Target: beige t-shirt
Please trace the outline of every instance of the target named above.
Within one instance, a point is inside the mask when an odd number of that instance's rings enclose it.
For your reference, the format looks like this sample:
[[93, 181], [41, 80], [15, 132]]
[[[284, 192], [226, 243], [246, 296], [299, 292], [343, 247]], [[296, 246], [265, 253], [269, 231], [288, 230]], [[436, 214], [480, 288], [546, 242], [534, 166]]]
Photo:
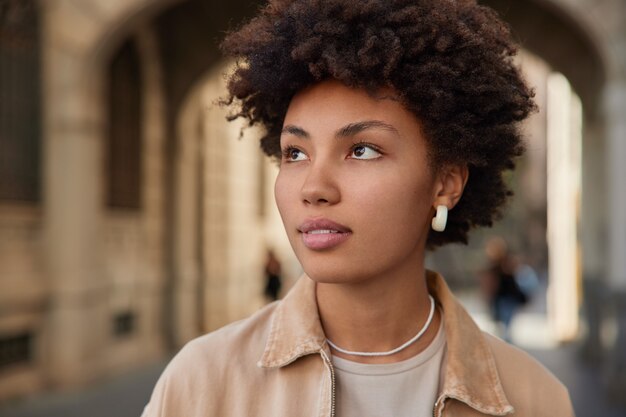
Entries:
[[415, 356], [404, 361], [388, 364], [362, 364], [333, 356], [332, 361], [336, 371], [337, 391], [337, 415], [344, 417], [426, 417], [431, 416], [438, 391], [441, 365], [444, 354], [446, 342], [443, 321], [432, 343], [424, 350]]

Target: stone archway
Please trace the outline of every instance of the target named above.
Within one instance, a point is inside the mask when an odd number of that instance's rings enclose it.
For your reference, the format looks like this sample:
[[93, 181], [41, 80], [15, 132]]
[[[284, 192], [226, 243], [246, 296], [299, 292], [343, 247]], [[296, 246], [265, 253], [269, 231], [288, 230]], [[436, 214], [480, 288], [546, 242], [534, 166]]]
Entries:
[[600, 36], [597, 31], [567, 9], [560, 1], [549, 0], [505, 1], [483, 0], [481, 2], [495, 9], [510, 23], [515, 35], [524, 47], [543, 59], [555, 70], [563, 74], [570, 82], [573, 88], [581, 98], [584, 112], [583, 151], [583, 187], [584, 191], [581, 217], [584, 275], [596, 278], [603, 274], [604, 268], [603, 262], [606, 245], [598, 231], [604, 228], [603, 222], [605, 198], [607, 191], [604, 187], [605, 181], [604, 159], [606, 153], [603, 108], [603, 96], [608, 75], [608, 53], [600, 40]]
[[[161, 255], [159, 278], [152, 281], [148, 290], [155, 298], [164, 293], [162, 300], [161, 326], [168, 347], [177, 348], [194, 336], [222, 325], [238, 317], [235, 298], [229, 295], [229, 281], [237, 282], [240, 290], [247, 287], [239, 276], [252, 270], [239, 267], [239, 273], [234, 273], [238, 265], [227, 260], [235, 248], [227, 250], [228, 240], [236, 239], [238, 234], [228, 227], [209, 233], [204, 233], [205, 223], [211, 228], [212, 215], [206, 211], [205, 180], [202, 175], [208, 165], [222, 164], [228, 152], [218, 149], [224, 145], [215, 144], [211, 152], [218, 152], [222, 158], [212, 159], [205, 148], [213, 141], [201, 137], [204, 128], [198, 124], [204, 121], [202, 100], [196, 88], [202, 78], [213, 69], [220, 66], [221, 57], [217, 49], [217, 41], [232, 22], [241, 20], [246, 13], [251, 13], [256, 6], [255, 2], [241, 1], [217, 7], [204, 1], [193, 0], [173, 4], [166, 8], [161, 7], [158, 14], [151, 8], [150, 13], [139, 11], [134, 14], [143, 17], [144, 21], [134, 35], [143, 47], [146, 62], [152, 69], [146, 67], [147, 89], [145, 98], [159, 105], [148, 106], [145, 124], [153, 133], [146, 136], [148, 151], [152, 150], [153, 156], [145, 156], [148, 166], [152, 160], [152, 174], [160, 176], [156, 183], [148, 173], [145, 177], [154, 184], [148, 188], [162, 204], [160, 209], [152, 209], [155, 220], [159, 214], [163, 229], [153, 233], [153, 237], [163, 242], [161, 250], [154, 250], [152, 260]], [[213, 181], [213, 200], [219, 200], [217, 190], [228, 186], [228, 179], [221, 177], [217, 182]], [[228, 216], [223, 209], [217, 223], [226, 224]], [[119, 43], [120, 35], [112, 34], [109, 42]], [[214, 234], [222, 236], [224, 241], [215, 245]], [[207, 279], [208, 275], [221, 277], [222, 282]], [[154, 151], [154, 146], [162, 146], [161, 155]], [[112, 50], [108, 45], [102, 45], [101, 50]], [[259, 262], [259, 256], [252, 256], [253, 262]], [[224, 123], [224, 116], [220, 115], [220, 123]], [[254, 241], [259, 237], [255, 235], [249, 240]], [[215, 79], [221, 78], [219, 74], [214, 74]], [[231, 172], [231, 176], [237, 177], [237, 173]], [[260, 264], [254, 268], [261, 270]]]
[[[178, 127], [183, 108], [201, 79], [212, 69], [220, 65], [221, 59], [217, 44], [222, 35], [234, 21], [239, 21], [253, 12], [256, 3], [242, 0], [218, 6], [199, 0], [193, 0], [179, 4], [164, 11], [153, 19], [152, 23], [160, 50], [163, 73], [163, 87], [167, 105], [165, 121], [166, 135], [165, 150], [165, 195], [174, 196], [176, 192], [175, 178], [177, 170], [176, 156], [180, 151], [179, 146], [185, 142], [181, 136], [182, 132]], [[173, 257], [176, 252], [176, 221], [177, 204], [174, 199], [170, 198], [165, 201], [165, 235], [173, 238], [165, 240], [165, 247], [166, 293], [178, 287], [176, 261]], [[178, 346], [185, 341], [176, 336], [176, 322], [170, 322], [166, 328], [170, 346]], [[165, 313], [166, 321], [176, 316], [178, 308], [173, 299], [166, 299], [165, 304]], [[207, 317], [198, 317], [198, 323], [209, 323]], [[196, 331], [207, 330], [205, 325], [200, 324]], [[199, 279], [196, 285], [202, 289], [204, 281]], [[216, 323], [207, 326], [214, 328]], [[196, 311], [201, 312], [199, 304]], [[204, 254], [198, 259], [205, 259]], [[221, 312], [216, 315], [226, 316]], [[200, 102], [197, 96], [196, 104]], [[201, 301], [196, 298], [196, 304]]]
[[[241, 1], [218, 7], [201, 1], [159, 0], [137, 0], [122, 2], [90, 1], [42, 2], [46, 30], [42, 37], [44, 54], [45, 180], [46, 209], [44, 215], [46, 266], [49, 282], [51, 305], [44, 334], [45, 377], [52, 386], [77, 385], [144, 361], [151, 361], [161, 356], [167, 345], [179, 344], [167, 319], [172, 316], [171, 301], [162, 306], [163, 294], [172, 288], [174, 251], [171, 241], [174, 210], [170, 202], [173, 195], [173, 154], [176, 150], [176, 121], [185, 97], [197, 79], [219, 60], [215, 41], [231, 22], [240, 20], [245, 10], [250, 11], [253, 3]], [[113, 213], [105, 208], [102, 172], [107, 125], [107, 87], [105, 81], [109, 58], [129, 36], [136, 41], [142, 63], [142, 95], [147, 104], [143, 113], [145, 151], [143, 172], [146, 179], [142, 196], [146, 209], [144, 213]], [[135, 332], [131, 338], [112, 340], [111, 307], [113, 294], [125, 295], [135, 310], [136, 318], [124, 314], [122, 327], [135, 326]], [[111, 270], [120, 271], [119, 277], [133, 277], [131, 285], [117, 285], [111, 278]], [[119, 268], [108, 261], [111, 254], [127, 256], [126, 268]], [[193, 41], [195, 50], [185, 49]]]
[[600, 36], [557, 1], [547, 0], [508, 1], [482, 0], [481, 2], [495, 9], [511, 26], [515, 35], [520, 41], [522, 46], [543, 59], [555, 70], [562, 73], [570, 82], [582, 101], [585, 119], [583, 145], [585, 180], [583, 187], [587, 193], [583, 198], [583, 244], [585, 249], [584, 264], [590, 266], [589, 275], [597, 275], [599, 271], [598, 259], [602, 259], [601, 252], [597, 250], [603, 246], [598, 240], [596, 230], [602, 227], [598, 217], [600, 212], [597, 202], [602, 201], [605, 190], [598, 186], [604, 182], [603, 160], [604, 147], [602, 111], [604, 86], [607, 78], [607, 53], [599, 40]]
[[585, 284], [593, 280], [592, 286], [587, 285], [592, 296], [597, 282], [602, 276], [605, 270], [604, 262], [607, 246], [599, 232], [605, 227], [603, 218], [606, 192], [605, 183], [605, 146], [603, 110], [603, 95], [608, 73], [607, 53], [596, 30], [559, 1], [548, 0], [504, 1], [482, 0], [481, 2], [495, 9], [511, 26], [515, 36], [523, 47], [545, 60], [552, 68], [565, 76], [581, 99], [584, 113], [582, 144], [583, 181], [582, 208], [580, 215], [580, 233], [582, 252], [583, 277]]

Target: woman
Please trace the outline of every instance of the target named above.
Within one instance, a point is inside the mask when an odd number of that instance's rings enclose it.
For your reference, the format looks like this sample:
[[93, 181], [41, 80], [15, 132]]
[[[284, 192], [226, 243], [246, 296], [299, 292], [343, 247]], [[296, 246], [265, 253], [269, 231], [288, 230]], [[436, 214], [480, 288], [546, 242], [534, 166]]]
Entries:
[[230, 102], [241, 106], [233, 118], [242, 117], [267, 129], [261, 143], [264, 152], [280, 160], [280, 171], [275, 186], [276, 200], [289, 240], [306, 273], [282, 301], [270, 305], [251, 317], [190, 342], [166, 368], [143, 415], [148, 416], [478, 416], [511, 414], [515, 416], [573, 416], [567, 391], [550, 373], [523, 352], [479, 331], [438, 274], [424, 270], [425, 251], [450, 242], [466, 242], [470, 228], [490, 225], [509, 194], [501, 175], [523, 151], [517, 124], [534, 109], [533, 97], [512, 61], [516, 51], [507, 30], [492, 11], [469, 0], [274, 0], [255, 19], [226, 38], [222, 49], [239, 62], [229, 81]]

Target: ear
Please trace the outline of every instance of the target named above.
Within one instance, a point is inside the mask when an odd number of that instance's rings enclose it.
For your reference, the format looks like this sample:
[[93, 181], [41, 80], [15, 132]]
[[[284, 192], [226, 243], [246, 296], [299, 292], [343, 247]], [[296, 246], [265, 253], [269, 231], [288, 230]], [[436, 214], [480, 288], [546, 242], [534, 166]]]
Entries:
[[462, 195], [469, 176], [469, 171], [467, 165], [462, 165], [452, 164], [442, 167], [437, 175], [437, 178], [435, 186], [435, 194], [433, 200], [433, 207], [435, 208], [440, 205], [445, 205], [450, 211], [458, 202]]

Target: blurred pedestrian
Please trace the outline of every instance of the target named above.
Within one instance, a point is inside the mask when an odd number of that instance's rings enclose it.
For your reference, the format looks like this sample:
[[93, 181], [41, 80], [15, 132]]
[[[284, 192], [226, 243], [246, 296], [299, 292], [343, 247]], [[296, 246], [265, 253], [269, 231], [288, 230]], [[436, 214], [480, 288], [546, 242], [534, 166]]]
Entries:
[[282, 285], [281, 272], [281, 265], [271, 248], [267, 253], [265, 269], [265, 284], [264, 293], [269, 301], [273, 301], [278, 300]]
[[527, 263], [525, 261], [523, 255], [518, 255], [514, 257], [515, 271], [514, 273], [516, 282], [522, 292], [523, 292], [530, 302], [539, 289], [540, 287], [540, 281], [537, 273], [535, 269]]
[[516, 260], [510, 253], [507, 243], [502, 237], [493, 237], [486, 242], [485, 251], [488, 261], [488, 265], [483, 275], [484, 285], [492, 314], [495, 321], [501, 323], [503, 328], [502, 332], [504, 340], [511, 342], [511, 324], [515, 314], [520, 307], [528, 302], [529, 296], [520, 287], [516, 278], [518, 267]]

